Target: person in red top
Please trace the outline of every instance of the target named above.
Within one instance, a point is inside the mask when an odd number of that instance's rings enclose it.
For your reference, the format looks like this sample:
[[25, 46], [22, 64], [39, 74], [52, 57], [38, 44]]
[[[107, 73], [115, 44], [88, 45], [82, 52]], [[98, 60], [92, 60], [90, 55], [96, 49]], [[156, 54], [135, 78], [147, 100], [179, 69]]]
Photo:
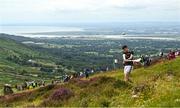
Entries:
[[168, 59], [171, 60], [176, 58], [175, 53], [175, 52], [170, 50], [169, 54], [168, 55]]

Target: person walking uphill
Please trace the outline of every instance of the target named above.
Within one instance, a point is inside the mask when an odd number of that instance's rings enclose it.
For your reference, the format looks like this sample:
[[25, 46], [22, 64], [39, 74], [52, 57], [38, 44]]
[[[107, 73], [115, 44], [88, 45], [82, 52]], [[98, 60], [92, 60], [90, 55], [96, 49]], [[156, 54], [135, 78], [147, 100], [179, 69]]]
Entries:
[[122, 48], [123, 52], [123, 57], [124, 71], [124, 81], [128, 82], [126, 81], [128, 81], [132, 82], [129, 77], [130, 77], [130, 74], [133, 69], [133, 52], [129, 51], [128, 46], [124, 45]]

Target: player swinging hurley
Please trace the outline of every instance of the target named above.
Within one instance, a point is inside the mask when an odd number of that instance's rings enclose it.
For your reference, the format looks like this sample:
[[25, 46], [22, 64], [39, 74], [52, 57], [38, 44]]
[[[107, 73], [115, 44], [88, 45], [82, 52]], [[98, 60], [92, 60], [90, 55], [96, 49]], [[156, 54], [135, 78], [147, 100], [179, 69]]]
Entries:
[[141, 59], [133, 60], [133, 52], [129, 51], [128, 47], [125, 45], [122, 47], [123, 51], [123, 57], [124, 71], [124, 81], [128, 81], [132, 82], [129, 77], [131, 72], [132, 72], [133, 68], [133, 64], [136, 62], [140, 62]]

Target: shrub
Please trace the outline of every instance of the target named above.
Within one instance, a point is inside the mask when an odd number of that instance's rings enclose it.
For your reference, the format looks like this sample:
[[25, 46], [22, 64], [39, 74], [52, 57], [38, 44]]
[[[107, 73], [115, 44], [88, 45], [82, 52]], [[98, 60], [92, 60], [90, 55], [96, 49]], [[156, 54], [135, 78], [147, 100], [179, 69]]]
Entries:
[[50, 107], [51, 106], [58, 107], [62, 106], [62, 102], [67, 100], [72, 96], [74, 95], [72, 91], [66, 88], [60, 88], [56, 90], [53, 94], [49, 96], [50, 97], [46, 99], [38, 106], [41, 107]]
[[103, 95], [104, 95], [109, 98], [110, 98], [114, 96], [118, 95], [118, 91], [117, 93], [114, 89], [115, 88], [108, 87], [104, 88], [103, 93]]
[[51, 84], [49, 85], [48, 85], [44, 87], [41, 87], [36, 91], [41, 92], [46, 92], [53, 89], [53, 88], [56, 86]]
[[78, 86], [82, 88], [87, 87], [88, 86], [90, 82], [87, 80], [80, 80], [75, 84]]
[[114, 85], [115, 88], [125, 88], [123, 89], [127, 88], [131, 88], [133, 86], [129, 84], [124, 81], [120, 80], [116, 80], [118, 81], [115, 81], [113, 85]]
[[55, 100], [61, 100], [61, 101], [69, 99], [72, 95], [73, 97], [73, 92], [70, 90], [66, 88], [61, 88], [57, 90], [50, 96], [50, 99]]
[[80, 106], [83, 107], [88, 107], [88, 101], [90, 101], [85, 98], [81, 100]]
[[141, 84], [140, 84], [136, 86], [132, 89], [132, 94], [135, 95], [142, 95], [143, 96], [143, 100], [144, 100], [148, 99], [151, 94], [152, 94], [154, 90], [153, 85], [152, 87], [149, 85], [143, 83]]
[[104, 99], [105, 100], [102, 100], [100, 104], [101, 104], [102, 107], [109, 107], [110, 103], [109, 101], [108, 103], [108, 101]]
[[103, 84], [104, 83], [105, 84], [111, 82], [115, 81], [114, 80], [113, 78], [104, 76], [100, 76], [102, 77], [95, 77], [90, 79], [91, 83], [95, 82], [99, 84]]
[[70, 80], [69, 81], [70, 84], [74, 84], [78, 82], [80, 79], [76, 78], [74, 78]]

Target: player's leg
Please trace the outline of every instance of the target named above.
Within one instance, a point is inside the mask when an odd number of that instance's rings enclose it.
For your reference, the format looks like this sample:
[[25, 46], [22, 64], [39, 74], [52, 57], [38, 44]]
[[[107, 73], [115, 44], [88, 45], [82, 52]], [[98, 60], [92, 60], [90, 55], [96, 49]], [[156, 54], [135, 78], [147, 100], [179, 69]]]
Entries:
[[124, 81], [128, 81], [129, 79], [129, 73], [130, 69], [129, 66], [125, 66], [124, 69]]

